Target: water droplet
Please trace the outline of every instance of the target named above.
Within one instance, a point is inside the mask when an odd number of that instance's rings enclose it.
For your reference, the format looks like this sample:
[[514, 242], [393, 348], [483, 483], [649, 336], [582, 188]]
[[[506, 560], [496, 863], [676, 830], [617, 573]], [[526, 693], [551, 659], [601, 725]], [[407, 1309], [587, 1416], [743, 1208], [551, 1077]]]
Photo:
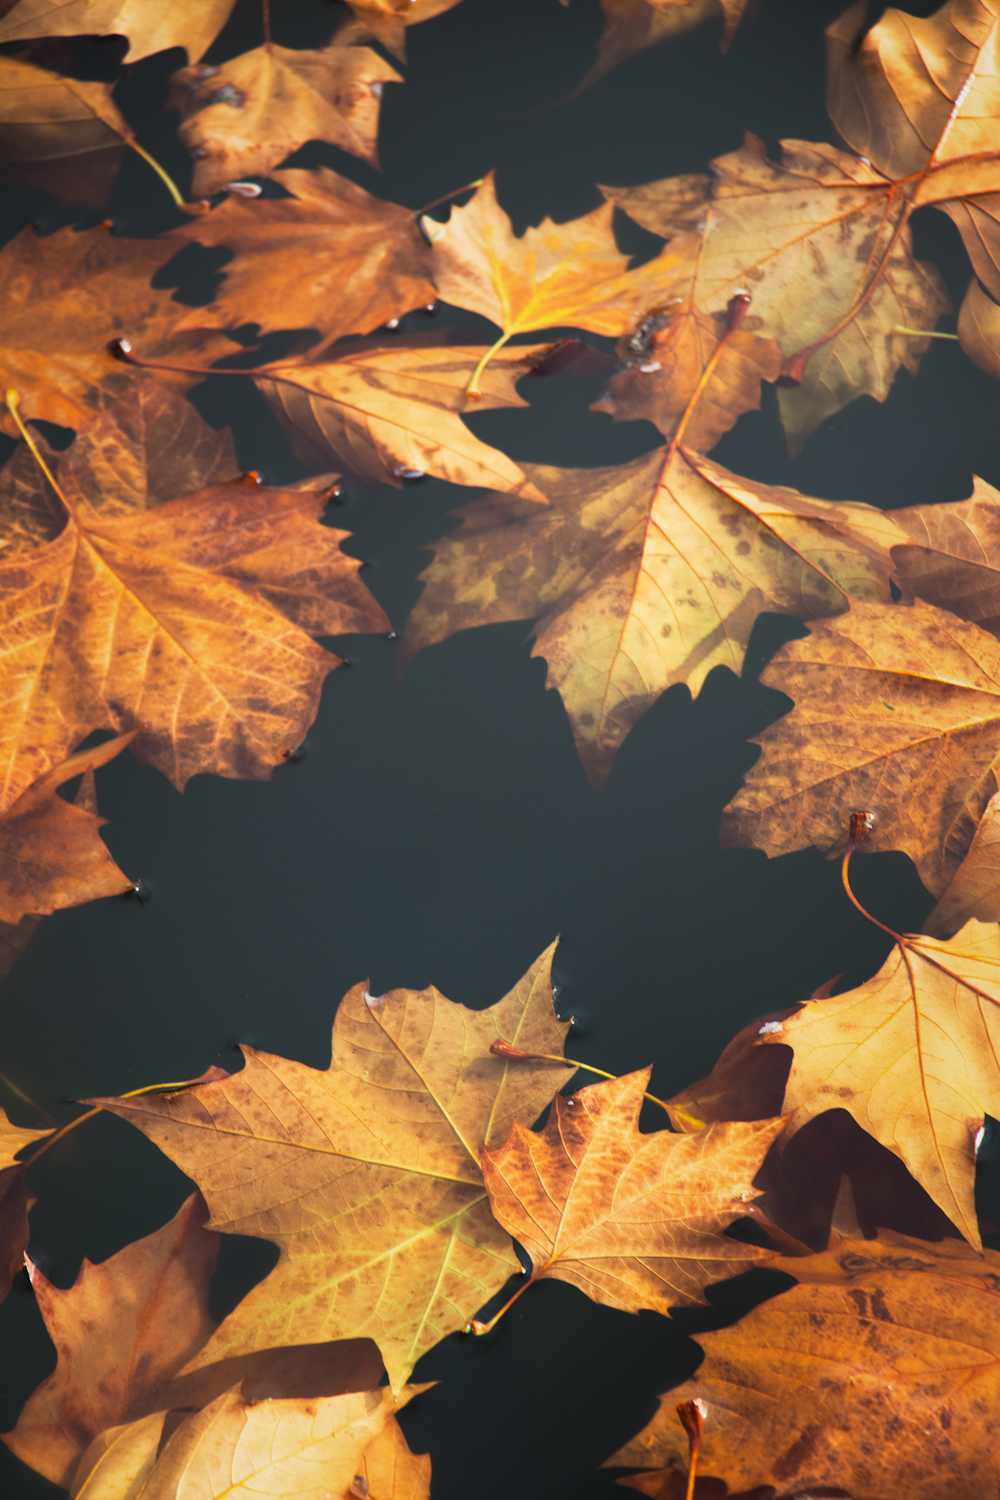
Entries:
[[759, 1028], [758, 1035], [774, 1034], [783, 1032], [783, 1023], [779, 1021], [769, 1022], [764, 1024]]
[[398, 639], [397, 631], [393, 630], [390, 630], [387, 634], [386, 639], [394, 641]]
[[192, 160], [196, 161], [205, 158], [208, 154], [207, 148], [201, 145], [196, 145], [190, 149], [189, 154]]
[[372, 94], [376, 99], [380, 99], [382, 97], [384, 86], [382, 82], [377, 81], [370, 84], [370, 90]]
[[400, 323], [400, 318], [393, 318], [384, 325], [387, 329], [393, 330], [399, 327]]
[[985, 1134], [985, 1125], [979, 1127], [975, 1135], [974, 1142], [974, 1148], [977, 1153]]
[[241, 108], [245, 102], [246, 97], [241, 90], [231, 83], [225, 83], [210, 96], [207, 101], [208, 105], [223, 103], [233, 108]]
[[385, 996], [373, 996], [366, 991], [363, 998], [366, 1005], [370, 1009], [379, 1009], [384, 1006], [385, 1000]]
[[435, 311], [436, 303], [432, 302], [425, 306], [424, 311], [428, 313], [432, 313]]
[[660, 361], [654, 361], [649, 363], [640, 365], [639, 369], [641, 373], [652, 373], [661, 370], [662, 367]]
[[246, 181], [237, 181], [224, 184], [224, 191], [246, 199], [255, 199], [261, 196], [262, 188], [259, 184]]

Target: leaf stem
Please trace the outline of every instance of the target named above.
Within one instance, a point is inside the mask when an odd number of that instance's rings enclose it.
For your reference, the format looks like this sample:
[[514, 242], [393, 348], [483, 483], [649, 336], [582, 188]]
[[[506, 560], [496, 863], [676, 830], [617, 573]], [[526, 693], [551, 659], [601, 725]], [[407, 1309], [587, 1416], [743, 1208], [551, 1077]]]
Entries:
[[418, 218], [431, 209], [444, 203], [458, 196], [462, 193], [478, 187], [484, 182], [485, 178], [481, 177], [461, 187], [450, 191], [413, 212], [413, 217]]
[[26, 443], [40, 469], [70, 516], [73, 516], [73, 509], [57, 482], [41, 453], [34, 439], [23, 422], [18, 409], [20, 396], [16, 390], [8, 389], [5, 393], [5, 402], [22, 438]]
[[169, 175], [153, 156], [144, 149], [130, 132], [125, 138], [127, 144], [148, 163], [164, 183], [174, 201], [179, 207], [191, 209], [192, 205], [188, 204]]
[[672, 439], [664, 463], [664, 469], [680, 445], [687, 427], [701, 398], [725, 352], [728, 342], [741, 323], [751, 302], [750, 293], [743, 291], [736, 293], [730, 301], [727, 310], [727, 325], [693, 392]]
[[482, 1323], [477, 1320], [472, 1320], [466, 1325], [465, 1332], [470, 1332], [478, 1337], [486, 1334], [492, 1330], [500, 1319], [516, 1301], [539, 1277], [540, 1273], [532, 1273], [512, 1296], [488, 1322]]
[[[502, 1041], [495, 1041], [490, 1048], [491, 1055], [523, 1060], [543, 1060], [590, 1072], [606, 1079], [614, 1081], [619, 1076], [596, 1067], [555, 1054], [542, 1054], [534, 1052], [527, 1052]], [[648, 1093], [644, 1093], [643, 1097], [662, 1108], [672, 1120], [671, 1107], [665, 1102]]]
[[262, 0], [262, 13], [264, 40], [264, 46], [269, 52], [271, 49], [270, 7], [270, 0]]
[[466, 389], [465, 394], [467, 398], [481, 399], [481, 393], [479, 389], [479, 379], [488, 362], [497, 351], [506, 344], [513, 335], [514, 329], [501, 335], [494, 345], [487, 350], [475, 368]]
[[[23, 1164], [26, 1168], [31, 1165], [54, 1144], [87, 1120], [104, 1112], [102, 1105], [87, 1111], [57, 1131], [44, 1142], [39, 1147]], [[171, 1092], [197, 1084], [202, 1080], [197, 1078], [174, 1083], [160, 1083], [144, 1086], [121, 1095], [123, 1099], [154, 1092]]]
[[842, 864], [842, 880], [844, 888], [850, 900], [855, 907], [864, 917], [889, 935], [904, 948], [907, 940], [901, 935], [872, 916], [861, 904], [853, 892], [849, 881], [848, 868], [851, 857], [857, 846], [856, 842], [852, 842], [845, 853]]
[[915, 329], [895, 324], [890, 331], [893, 335], [927, 338], [935, 338], [958, 341], [959, 335], [950, 332]]

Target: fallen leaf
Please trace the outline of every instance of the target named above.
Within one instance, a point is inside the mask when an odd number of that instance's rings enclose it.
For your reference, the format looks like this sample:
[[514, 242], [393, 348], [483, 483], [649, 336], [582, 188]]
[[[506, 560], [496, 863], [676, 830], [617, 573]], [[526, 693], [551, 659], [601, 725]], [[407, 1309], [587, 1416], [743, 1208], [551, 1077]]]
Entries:
[[240, 177], [264, 174], [310, 140], [323, 140], [378, 166], [376, 144], [381, 96], [385, 82], [403, 82], [399, 74], [370, 48], [330, 46], [316, 50], [294, 50], [268, 43], [218, 66], [194, 65], [173, 73], [166, 106], [182, 113], [179, 138], [195, 162], [191, 194], [205, 199]]
[[668, 1315], [671, 1307], [702, 1303], [705, 1285], [770, 1260], [770, 1253], [723, 1236], [723, 1229], [745, 1215], [745, 1205], [758, 1196], [750, 1184], [770, 1144], [784, 1127], [781, 1119], [750, 1123], [717, 1123], [691, 1137], [664, 1130], [641, 1135], [637, 1122], [652, 1069], [646, 1069], [620, 1078], [583, 1087], [568, 1098], [558, 1094], [544, 1131], [538, 1135], [516, 1121], [504, 1145], [483, 1150], [482, 1168], [494, 1216], [527, 1251], [532, 1261], [531, 1281], [550, 1277], [568, 1282], [599, 1303], [632, 1313], [648, 1308]]
[[99, 1434], [80, 1458], [70, 1490], [70, 1500], [138, 1500], [144, 1483], [154, 1466], [164, 1439], [165, 1428], [174, 1414], [169, 1412], [158, 1412], [132, 1423], [119, 1425]]
[[977, 626], [919, 600], [910, 607], [853, 602], [849, 613], [812, 627], [808, 637], [785, 644], [761, 676], [762, 683], [786, 693], [796, 706], [755, 739], [763, 753], [722, 817], [722, 846], [754, 846], [772, 857], [814, 844], [832, 856], [847, 849], [850, 813], [860, 807], [876, 814], [863, 850], [901, 849], [912, 858], [928, 891], [940, 897], [969, 848], [979, 818], [996, 789], [997, 728], [1000, 717], [1000, 642]]
[[889, 547], [903, 535], [887, 515], [870, 507], [823, 501], [742, 479], [697, 454], [661, 449], [623, 466], [575, 471], [525, 465], [527, 477], [551, 502], [544, 511], [495, 494], [457, 512], [463, 528], [434, 544], [435, 557], [403, 638], [403, 659], [459, 630], [500, 621], [538, 618], [533, 652], [549, 662], [549, 685], [560, 690], [591, 784], [602, 785], [624, 736], [666, 688], [681, 681], [695, 694], [712, 668], [724, 664], [739, 673], [754, 621], [764, 610], [812, 619], [847, 608], [848, 597], [888, 599]]
[[0, 1303], [8, 1296], [14, 1278], [23, 1267], [29, 1236], [28, 1212], [31, 1202], [23, 1179], [27, 1163], [16, 1161], [17, 1154], [26, 1147], [51, 1135], [52, 1129], [35, 1130], [22, 1128], [11, 1123], [4, 1110], [0, 1107]]
[[[519, 465], [478, 439], [462, 421], [465, 388], [483, 350], [458, 346], [435, 347], [436, 334], [399, 339], [389, 346], [370, 345], [331, 362], [272, 364], [253, 371], [256, 382], [290, 436], [296, 456], [311, 466], [327, 466], [331, 460], [348, 468], [365, 483], [401, 485], [402, 479], [429, 474], [461, 485], [497, 488], [542, 504], [546, 501]], [[548, 346], [528, 346], [500, 352], [484, 373], [481, 410], [528, 405], [513, 390], [517, 380], [531, 372], [533, 358]]]
[[470, 1011], [432, 990], [372, 996], [359, 984], [340, 1003], [334, 1022], [331, 1067], [324, 1072], [244, 1047], [247, 1067], [230, 1078], [171, 1096], [93, 1100], [140, 1128], [201, 1186], [212, 1210], [212, 1228], [275, 1240], [282, 1250], [277, 1267], [229, 1316], [189, 1368], [258, 1349], [332, 1338], [370, 1336], [378, 1344], [394, 1387], [400, 1385], [422, 1352], [462, 1324], [519, 1269], [508, 1239], [491, 1215], [478, 1161], [485, 1142], [504, 1138], [516, 1116], [531, 1122], [569, 1076], [564, 1065], [511, 1063], [489, 1053], [490, 1042], [501, 1039], [533, 1052], [560, 1053], [568, 1026], [555, 1021], [548, 949], [504, 1000], [483, 1011]]
[[768, 1485], [782, 1495], [854, 1494], [869, 1500], [940, 1500], [951, 1495], [986, 1500], [997, 1491], [998, 1470], [994, 1420], [1000, 1365], [1000, 1255], [948, 1241], [939, 1246], [883, 1230], [877, 1240], [837, 1239], [823, 1255], [772, 1263], [797, 1278], [799, 1284], [753, 1309], [732, 1327], [696, 1336], [706, 1355], [695, 1377], [670, 1392], [650, 1424], [607, 1461], [607, 1466], [657, 1466], [661, 1472], [634, 1476], [619, 1483], [652, 1497], [672, 1497], [686, 1467], [686, 1437], [673, 1411], [676, 1402], [697, 1397], [708, 1405], [699, 1474], [722, 1476], [732, 1492]]
[[412, 211], [378, 199], [324, 166], [312, 171], [291, 169], [270, 174], [291, 196], [284, 198], [247, 201], [234, 194], [210, 214], [196, 219], [183, 234], [202, 245], [225, 245], [236, 255], [226, 267], [222, 287], [210, 307], [193, 309], [178, 321], [178, 328], [226, 328], [255, 321], [263, 334], [279, 328], [316, 328], [322, 342], [310, 350], [310, 358], [338, 338], [369, 333], [413, 309], [433, 303], [437, 295], [430, 278], [430, 252]]
[[432, 18], [453, 8], [460, 0], [348, 0], [352, 15], [343, 22], [336, 32], [336, 41], [342, 45], [353, 44], [360, 40], [375, 39], [401, 62], [406, 63], [405, 36], [406, 27]]
[[[95, 413], [108, 398], [123, 393], [134, 376], [107, 353], [107, 341], [126, 335], [143, 340], [144, 351], [153, 358], [169, 347], [175, 358], [179, 342], [168, 337], [184, 311], [167, 292], [152, 290], [149, 280], [185, 243], [170, 234], [154, 241], [115, 236], [104, 226], [80, 232], [66, 229], [41, 237], [29, 226], [0, 251], [0, 298], [6, 311], [0, 333], [0, 356], [5, 386], [20, 392], [22, 417], [75, 428]], [[237, 348], [221, 334], [201, 334], [195, 346], [203, 363]], [[10, 436], [19, 435], [7, 409], [0, 408], [0, 430]], [[197, 377], [174, 375], [165, 377], [183, 389]]]
[[565, 325], [613, 336], [622, 335], [659, 295], [667, 272], [677, 261], [665, 254], [635, 271], [627, 270], [629, 258], [618, 251], [612, 230], [612, 208], [607, 204], [583, 217], [561, 225], [547, 218], [537, 227], [529, 226], [519, 239], [513, 235], [511, 222], [496, 199], [494, 176], [491, 172], [465, 207], [453, 208], [445, 225], [426, 221], [433, 248], [433, 275], [440, 295], [450, 304], [482, 315], [502, 329], [502, 342], [516, 334]]
[[782, 418], [791, 451], [795, 454], [818, 424], [863, 393], [883, 402], [900, 367], [915, 375], [929, 340], [893, 334], [896, 326], [930, 330], [951, 305], [936, 267], [912, 257], [908, 199], [871, 166], [827, 144], [784, 140], [780, 164], [769, 161], [762, 141], [747, 133], [742, 148], [712, 161], [712, 179], [700, 178], [703, 208], [713, 213], [707, 235], [676, 241], [678, 208], [689, 222], [699, 179], [687, 176], [633, 188], [600, 188], [606, 198], [651, 232], [675, 237], [656, 262], [667, 270], [671, 253], [677, 256], [676, 267], [661, 278], [658, 301], [687, 296], [696, 272], [700, 310], [708, 314], [723, 311], [737, 291], [750, 290], [754, 302], [742, 329], [775, 339], [785, 357], [785, 379], [792, 382], [778, 392]]
[[398, 1422], [393, 1419], [383, 1427], [365, 1449], [357, 1465], [357, 1472], [347, 1493], [359, 1500], [427, 1500], [431, 1482], [431, 1459], [429, 1454], [416, 1455], [410, 1450]]
[[983, 291], [977, 280], [973, 278], [963, 301], [957, 324], [957, 330], [962, 349], [970, 359], [994, 379], [1000, 379], [1000, 306]]
[[1000, 800], [1000, 791], [991, 797], [978, 824], [968, 851], [936, 905], [923, 924], [924, 934], [939, 938], [949, 938], [973, 918], [986, 922], [1000, 922]]
[[[229, 481], [239, 472], [230, 430], [215, 431], [205, 423], [192, 405], [153, 375], [138, 373], [119, 397], [105, 402], [98, 413], [81, 422], [71, 446], [60, 453], [50, 448], [37, 430], [33, 436], [60, 485], [73, 504], [85, 499], [94, 512], [105, 518], [133, 515], [152, 508], [180, 494]], [[23, 443], [0, 472], [0, 536], [3, 540], [3, 561], [57, 538], [66, 524], [66, 510], [42, 475], [28, 445]]]
[[[388, 1388], [312, 1400], [248, 1401], [238, 1389], [226, 1393], [201, 1411], [188, 1416], [175, 1430], [150, 1468], [147, 1457], [156, 1431], [152, 1417], [140, 1431], [118, 1430], [103, 1454], [97, 1444], [87, 1457], [95, 1466], [86, 1482], [73, 1493], [81, 1500], [120, 1500], [121, 1489], [102, 1490], [94, 1483], [102, 1477], [96, 1465], [130, 1442], [133, 1449], [131, 1470], [123, 1463], [116, 1482], [127, 1476], [135, 1486], [126, 1494], [137, 1495], [140, 1474], [142, 1500], [222, 1500], [237, 1490], [302, 1500], [325, 1500], [332, 1495], [347, 1497], [368, 1449], [389, 1428], [397, 1427], [395, 1413], [426, 1386], [415, 1386], [394, 1395]], [[385, 1500], [425, 1500], [429, 1492], [429, 1460], [423, 1466], [427, 1481], [416, 1491], [386, 1491]]]
[[77, 775], [84, 775], [113, 758], [136, 737], [136, 730], [72, 756], [23, 791], [0, 817], [0, 922], [12, 925], [29, 921], [28, 940], [37, 924], [33, 919], [98, 898], [124, 894], [135, 885], [116, 865], [98, 833], [106, 821], [93, 811], [58, 796], [57, 788]]
[[2, 1439], [19, 1458], [53, 1482], [69, 1488], [82, 1454], [101, 1431], [149, 1414], [152, 1397], [206, 1341], [215, 1327], [208, 1315], [208, 1289], [218, 1256], [219, 1236], [204, 1227], [208, 1211], [199, 1193], [191, 1194], [171, 1221], [97, 1266], [85, 1258], [74, 1285], [65, 1291], [55, 1286], [29, 1261], [29, 1274], [42, 1317], [59, 1359], [54, 1373], [31, 1394], [13, 1430]]
[[908, 603], [916, 596], [980, 626], [992, 635], [1000, 635], [1000, 491], [974, 476], [972, 495], [966, 501], [902, 508], [893, 512], [893, 519], [908, 539], [891, 547], [897, 580]]
[[56, 36], [99, 35], [124, 35], [131, 43], [122, 60], [132, 64], [149, 55], [175, 47], [186, 47], [190, 61], [197, 62], [224, 26], [236, 0], [175, 0], [167, 7], [158, 0], [19, 0], [0, 22], [0, 44], [23, 39]]
[[827, 29], [829, 113], [842, 139], [889, 178], [900, 179], [900, 189], [915, 207], [929, 202], [948, 214], [958, 227], [976, 273], [994, 296], [1000, 297], [1000, 160], [996, 147], [1000, 113], [1000, 80], [996, 6], [988, 0], [949, 0], [931, 17], [915, 17], [891, 8], [856, 42], [867, 16], [860, 0]]
[[0, 562], [0, 638], [8, 651], [3, 724], [0, 734], [0, 809], [8, 808], [31, 783], [48, 774], [74, 745], [96, 728], [139, 728], [134, 750], [142, 762], [156, 765], [180, 788], [197, 772], [265, 779], [301, 740], [316, 711], [323, 680], [340, 660], [314, 643], [311, 636], [388, 628], [388, 620], [357, 578], [360, 564], [339, 550], [346, 533], [319, 526], [325, 498], [310, 491], [269, 490], [237, 480], [160, 504], [153, 511], [105, 519], [84, 500], [68, 500], [66, 526], [54, 540]]
[[111, 97], [112, 85], [68, 78], [16, 58], [0, 56], [0, 160], [28, 162], [79, 156], [122, 143], [132, 132]]
[[699, 452], [709, 451], [744, 412], [759, 409], [761, 380], [776, 381], [782, 366], [782, 354], [775, 341], [736, 329], [728, 332], [726, 314], [706, 315], [690, 301], [648, 312], [631, 335], [625, 335], [619, 343], [620, 366], [591, 410], [608, 412], [615, 421], [649, 420], [668, 438], [674, 437], [702, 380], [710, 376], [683, 432], [684, 446]]
[[[727, 44], [747, 0], [699, 0], [601, 0], [604, 17], [604, 27], [598, 43], [598, 59], [569, 97], [573, 99], [635, 53], [671, 39], [725, 13], [726, 25], [723, 50]], [[565, 6], [570, 0], [560, 0]]]

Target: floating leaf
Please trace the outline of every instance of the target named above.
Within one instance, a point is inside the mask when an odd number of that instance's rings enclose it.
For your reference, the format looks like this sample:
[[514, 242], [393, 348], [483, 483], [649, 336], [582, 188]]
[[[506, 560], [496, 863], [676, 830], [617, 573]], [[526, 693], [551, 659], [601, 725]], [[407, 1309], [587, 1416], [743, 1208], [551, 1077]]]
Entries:
[[43, 37], [89, 35], [123, 35], [131, 41], [123, 60], [132, 63], [152, 54], [176, 47], [186, 47], [190, 61], [197, 62], [222, 29], [234, 5], [234, 0], [173, 0], [166, 6], [159, 0], [17, 0], [0, 22], [0, 43]]

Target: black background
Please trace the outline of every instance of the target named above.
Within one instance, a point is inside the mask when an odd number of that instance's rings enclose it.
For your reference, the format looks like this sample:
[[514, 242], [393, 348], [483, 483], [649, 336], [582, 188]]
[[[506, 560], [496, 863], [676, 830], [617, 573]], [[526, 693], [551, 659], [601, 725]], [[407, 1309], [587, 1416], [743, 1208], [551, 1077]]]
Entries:
[[[149, 902], [106, 900], [49, 918], [0, 990], [0, 1073], [38, 1109], [0, 1083], [0, 1102], [21, 1126], [72, 1119], [74, 1099], [239, 1066], [238, 1041], [325, 1068], [333, 1013], [344, 990], [367, 974], [375, 991], [434, 983], [449, 997], [479, 1008], [497, 1000], [557, 933], [557, 1005], [578, 1018], [570, 1051], [614, 1073], [655, 1062], [653, 1090], [664, 1098], [709, 1070], [727, 1038], [756, 1015], [795, 1003], [836, 972], [857, 984], [879, 967], [890, 941], [847, 905], [836, 868], [813, 851], [769, 862], [760, 852], [717, 849], [718, 815], [758, 752], [745, 742], [788, 706], [754, 676], [795, 623], [770, 617], [759, 622], [742, 680], [717, 668], [694, 703], [684, 687], [670, 689], [627, 739], [603, 794], [588, 789], [563, 708], [519, 624], [469, 631], [422, 654], [397, 684], [392, 639], [359, 636], [335, 643], [351, 664], [330, 677], [302, 758], [262, 785], [197, 776], [181, 798], [160, 775], [124, 756], [97, 774], [106, 838], [119, 865], [149, 886]], [[289, 165], [329, 165], [379, 195], [416, 208], [496, 167], [499, 197], [519, 230], [545, 216], [568, 220], [598, 206], [597, 182], [627, 185], [700, 169], [752, 129], [775, 151], [780, 137], [835, 141], [824, 107], [823, 29], [842, 9], [836, 0], [754, 0], [727, 56], [720, 56], [716, 23], [630, 60], [579, 98], [560, 104], [591, 65], [603, 18], [596, 0], [464, 0], [454, 11], [409, 30], [406, 84], [385, 86], [377, 172], [328, 145], [308, 144]], [[711, 1294], [712, 1309], [666, 1318], [611, 1312], [559, 1282], [536, 1286], [484, 1341], [453, 1335], [422, 1360], [414, 1378], [441, 1382], [403, 1415], [410, 1445], [433, 1454], [435, 1500], [611, 1496], [614, 1481], [595, 1467], [650, 1417], [657, 1392], [692, 1373], [700, 1356], [688, 1333], [719, 1324], [788, 1282], [757, 1272]], [[934, 342], [916, 380], [901, 373], [883, 407], [864, 397], [819, 429], [795, 462], [788, 457], [772, 393], [717, 446], [714, 457], [751, 478], [887, 507], [965, 498], [974, 472], [1000, 486], [999, 389], [950, 342]], [[167, 1221], [191, 1185], [138, 1131], [104, 1116], [69, 1136], [33, 1170], [32, 1256], [59, 1286], [71, 1285], [84, 1255], [98, 1262]], [[349, 487], [331, 522], [355, 533], [347, 549], [367, 562], [363, 576], [400, 632], [417, 594], [428, 545], [471, 494], [427, 479], [398, 490]], [[579, 467], [625, 461], [662, 441], [652, 427], [588, 414], [597, 380], [525, 381], [530, 410], [475, 415], [469, 425], [514, 458]], [[251, 383], [207, 380], [190, 397], [213, 426], [232, 425], [241, 464], [273, 484], [305, 474]], [[56, 1358], [24, 1277], [0, 1309], [0, 1427], [6, 1429]], [[186, 188], [191, 168], [163, 105], [168, 75], [186, 61], [177, 50], [144, 61], [124, 77], [115, 97], [143, 143]], [[902, 854], [857, 860], [855, 889], [880, 920], [912, 931], [933, 904]], [[182, 221], [146, 164], [127, 152], [107, 212], [118, 233], [149, 236]], [[332, 0], [271, 0], [274, 41], [297, 48], [323, 45], [344, 7]], [[970, 273], [957, 233], [942, 214], [923, 209], [913, 223], [918, 252], [940, 266], [957, 309]], [[220, 1316], [274, 1263], [273, 1246], [228, 1236], [212, 1298]], [[2, 230], [94, 222], [43, 194], [6, 189]], [[241, 0], [206, 61], [232, 57], [262, 41], [259, 0]], [[174, 267], [179, 299], [207, 300], [222, 254], [201, 251]], [[0, 1491], [14, 1500], [61, 1494], [0, 1448]], [[78, 75], [114, 78], [123, 44], [98, 41], [76, 49]], [[660, 243], [619, 217], [622, 248], [646, 259]], [[987, 1211], [998, 1200], [990, 1136], [980, 1157]], [[419, 312], [404, 327], [434, 326]]]

